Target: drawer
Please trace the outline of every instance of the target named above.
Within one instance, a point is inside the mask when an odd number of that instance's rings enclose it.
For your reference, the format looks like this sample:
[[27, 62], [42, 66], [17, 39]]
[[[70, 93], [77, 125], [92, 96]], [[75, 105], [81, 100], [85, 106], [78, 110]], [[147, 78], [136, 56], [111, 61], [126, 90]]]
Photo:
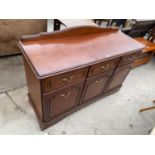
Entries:
[[122, 57], [119, 63], [119, 66], [125, 65], [131, 63], [133, 63], [136, 59], [137, 58], [139, 57], [140, 53], [141, 52], [138, 53], [130, 54]]
[[141, 53], [139, 57], [139, 59], [144, 58], [150, 58], [153, 54], [153, 52], [148, 52], [144, 53]]
[[84, 82], [79, 82], [81, 83], [78, 83], [69, 87], [65, 87], [56, 91], [51, 92], [43, 96], [44, 104], [44, 112], [45, 110], [44, 116], [44, 120], [47, 121], [52, 120], [52, 119], [62, 115], [69, 111], [70, 110], [74, 109], [78, 104], [81, 94], [81, 93], [83, 86]]
[[117, 58], [112, 60], [111, 60], [97, 64], [94, 65], [90, 67], [89, 73], [88, 76], [97, 75], [95, 74], [103, 73], [110, 70], [114, 69], [117, 65], [119, 60], [119, 58]]
[[74, 83], [85, 79], [87, 72], [88, 69], [86, 68], [82, 69], [81, 69], [74, 71], [73, 71], [66, 73], [51, 77], [44, 80], [43, 81], [43, 91], [46, 92], [62, 87], [67, 85], [72, 84]]

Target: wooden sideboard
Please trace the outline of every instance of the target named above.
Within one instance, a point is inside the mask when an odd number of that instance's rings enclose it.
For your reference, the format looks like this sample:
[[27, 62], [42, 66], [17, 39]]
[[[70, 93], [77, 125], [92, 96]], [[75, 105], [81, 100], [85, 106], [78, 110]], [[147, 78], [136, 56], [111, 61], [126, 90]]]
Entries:
[[18, 44], [23, 54], [26, 75], [28, 88], [28, 93], [29, 99], [39, 119], [40, 127], [44, 129], [59, 121], [66, 116], [102, 97], [113, 93], [117, 91], [121, 88], [123, 82], [130, 71], [133, 63], [145, 46], [124, 34], [115, 28], [100, 28], [92, 26], [84, 26], [80, 27], [73, 27], [51, 33], [42, 33], [37, 35], [25, 36], [22, 37]]

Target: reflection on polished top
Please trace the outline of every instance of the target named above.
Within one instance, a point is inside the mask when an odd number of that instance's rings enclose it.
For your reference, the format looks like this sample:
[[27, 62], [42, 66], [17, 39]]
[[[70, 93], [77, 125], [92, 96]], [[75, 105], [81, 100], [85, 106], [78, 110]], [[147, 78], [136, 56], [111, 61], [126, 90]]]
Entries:
[[91, 64], [102, 61], [105, 59], [110, 59], [115, 57], [115, 56], [128, 54], [142, 49], [146, 46], [133, 39], [124, 34], [117, 29], [107, 28], [101, 28], [90, 26], [84, 26], [82, 27], [76, 27], [50, 33], [43, 33], [38, 35], [28, 36], [23, 37], [19, 43], [20, 48], [24, 49], [23, 53], [30, 62], [38, 77], [42, 77], [49, 74], [53, 75], [62, 72], [68, 71], [82, 66], [86, 66]]

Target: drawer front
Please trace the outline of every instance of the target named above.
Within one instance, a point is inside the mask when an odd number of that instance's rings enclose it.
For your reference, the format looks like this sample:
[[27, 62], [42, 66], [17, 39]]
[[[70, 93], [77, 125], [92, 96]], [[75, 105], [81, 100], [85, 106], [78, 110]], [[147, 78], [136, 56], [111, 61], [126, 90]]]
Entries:
[[153, 52], [149, 52], [145, 53], [141, 53], [139, 57], [139, 59], [144, 58], [150, 58], [153, 54]]
[[95, 74], [103, 73], [110, 70], [114, 69], [117, 65], [119, 60], [119, 58], [114, 59], [109, 61], [104, 62], [91, 66], [89, 72], [88, 76], [97, 75]]
[[80, 97], [83, 84], [83, 82], [81, 82], [77, 84], [70, 87], [66, 87], [60, 90], [56, 91], [54, 91], [46, 95], [44, 95], [44, 108], [45, 106], [44, 112], [45, 116], [44, 117], [45, 121], [48, 121], [67, 112], [75, 107], [78, 103]]
[[102, 95], [103, 95], [104, 89], [106, 86], [111, 77], [112, 73], [112, 71], [102, 74], [99, 75], [94, 77], [88, 78], [88, 79], [85, 84], [84, 89], [82, 96], [82, 100], [80, 104], [82, 104], [94, 99]]
[[119, 66], [125, 65], [131, 63], [132, 63], [138, 58], [140, 53], [133, 53], [135, 54], [130, 54], [122, 57], [119, 63]]
[[87, 70], [89, 69], [85, 68], [83, 69], [82, 69], [70, 72], [56, 76], [49, 78], [45, 79], [43, 82], [43, 88], [44, 92], [46, 92], [62, 87], [67, 85], [72, 84], [76, 82], [84, 80], [86, 76], [87, 72]]

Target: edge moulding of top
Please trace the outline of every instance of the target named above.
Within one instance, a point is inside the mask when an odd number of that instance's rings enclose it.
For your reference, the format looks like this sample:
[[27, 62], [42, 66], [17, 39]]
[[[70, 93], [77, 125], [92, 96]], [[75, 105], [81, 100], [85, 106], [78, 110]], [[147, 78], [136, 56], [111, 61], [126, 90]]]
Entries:
[[27, 41], [45, 39], [51, 39], [52, 36], [52, 40], [54, 38], [59, 38], [75, 36], [85, 35], [90, 34], [94, 34], [108, 32], [117, 32], [118, 30], [118, 28], [102, 28], [94, 26], [78, 26], [74, 27], [70, 27], [65, 29], [52, 32], [44, 32], [34, 35], [26, 35], [21, 37], [20, 39], [22, 42]]

